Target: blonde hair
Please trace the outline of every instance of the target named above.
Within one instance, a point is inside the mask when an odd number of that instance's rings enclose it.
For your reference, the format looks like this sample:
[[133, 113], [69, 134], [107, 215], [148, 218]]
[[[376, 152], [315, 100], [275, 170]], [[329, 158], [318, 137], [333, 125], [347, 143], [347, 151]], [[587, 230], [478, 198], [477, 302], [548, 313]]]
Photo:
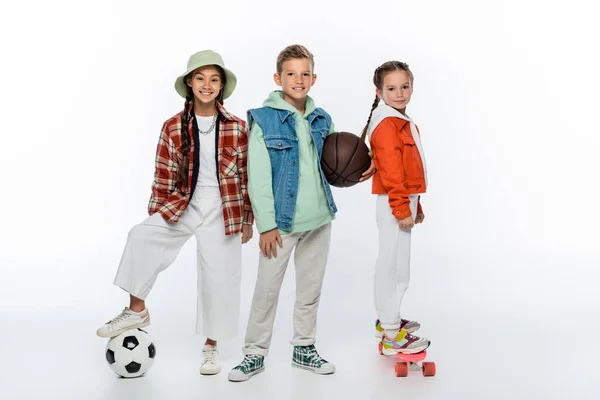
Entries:
[[295, 44], [288, 46], [279, 53], [276, 64], [277, 74], [281, 74], [284, 62], [291, 59], [302, 59], [304, 58], [309, 60], [311, 64], [311, 70], [315, 71], [314, 70], [314, 60], [313, 55], [305, 46]]

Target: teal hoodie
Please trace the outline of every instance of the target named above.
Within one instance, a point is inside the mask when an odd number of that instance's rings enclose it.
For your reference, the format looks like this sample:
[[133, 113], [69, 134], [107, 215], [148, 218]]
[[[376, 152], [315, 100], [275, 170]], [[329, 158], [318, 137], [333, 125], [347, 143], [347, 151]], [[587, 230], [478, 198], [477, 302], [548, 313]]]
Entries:
[[[292, 112], [296, 121], [296, 132], [299, 148], [299, 182], [296, 203], [291, 232], [285, 232], [280, 230], [280, 234], [310, 231], [332, 221], [334, 217], [329, 208], [319, 169], [320, 160], [310, 132], [310, 125], [307, 118], [316, 108], [313, 100], [307, 96], [304, 116], [293, 106], [284, 100], [282, 91], [273, 91], [262, 105], [275, 109]], [[262, 233], [276, 228], [275, 209], [272, 183], [271, 164], [262, 129], [254, 122], [250, 128], [248, 164], [248, 188], [258, 232]], [[333, 122], [329, 133], [334, 132]]]

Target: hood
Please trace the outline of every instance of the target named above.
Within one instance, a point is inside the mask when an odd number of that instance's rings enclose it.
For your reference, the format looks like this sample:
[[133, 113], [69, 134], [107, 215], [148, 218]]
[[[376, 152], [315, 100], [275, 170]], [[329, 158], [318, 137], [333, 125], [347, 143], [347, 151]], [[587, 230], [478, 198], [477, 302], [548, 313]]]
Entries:
[[297, 117], [302, 117], [307, 116], [313, 112], [316, 108], [314, 102], [310, 96], [307, 96], [306, 105], [306, 109], [304, 115], [301, 115], [299, 111], [292, 105], [283, 99], [283, 92], [279, 90], [270, 93], [268, 97], [264, 102], [263, 105], [279, 110], [289, 111]]
[[392, 107], [389, 106], [382, 101], [381, 100], [379, 104], [373, 112], [371, 118], [367, 132], [367, 137], [370, 139], [373, 132], [377, 127], [385, 118], [390, 117], [396, 117], [407, 121], [410, 123], [414, 122], [410, 118], [404, 115]]

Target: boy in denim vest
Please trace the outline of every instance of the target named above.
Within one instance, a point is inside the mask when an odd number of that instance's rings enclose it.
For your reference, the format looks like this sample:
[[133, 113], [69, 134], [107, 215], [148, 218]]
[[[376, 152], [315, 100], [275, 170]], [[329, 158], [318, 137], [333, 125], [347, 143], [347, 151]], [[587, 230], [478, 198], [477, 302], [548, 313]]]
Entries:
[[278, 56], [275, 83], [283, 89], [272, 92], [262, 107], [248, 111], [250, 131], [248, 164], [249, 192], [260, 237], [260, 256], [257, 279], [246, 334], [243, 361], [229, 373], [229, 381], [245, 381], [264, 370], [264, 357], [268, 354], [280, 290], [291, 253], [295, 248], [296, 296], [293, 319], [293, 350], [292, 366], [309, 370], [318, 374], [333, 374], [336, 366], [320, 357], [315, 347], [316, 322], [321, 290], [330, 246], [331, 223], [337, 210], [329, 185], [320, 166], [320, 161], [324, 140], [334, 129], [331, 117], [322, 109], [315, 106], [308, 93], [315, 82], [313, 55], [303, 46], [293, 45], [284, 49]]

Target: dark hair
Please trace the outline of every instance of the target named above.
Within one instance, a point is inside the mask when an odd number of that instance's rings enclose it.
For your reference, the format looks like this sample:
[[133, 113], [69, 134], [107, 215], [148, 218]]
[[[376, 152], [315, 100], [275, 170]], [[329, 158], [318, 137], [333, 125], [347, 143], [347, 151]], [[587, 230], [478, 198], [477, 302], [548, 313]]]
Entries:
[[304, 46], [295, 44], [288, 46], [280, 52], [277, 58], [276, 65], [277, 74], [281, 74], [284, 62], [291, 59], [308, 59], [311, 65], [311, 68], [314, 72], [314, 58], [312, 53]]
[[[187, 86], [186, 98], [183, 112], [181, 118], [181, 148], [182, 158], [178, 165], [177, 182], [177, 186], [182, 193], [186, 193], [189, 173], [189, 162], [191, 143], [191, 139], [195, 117], [193, 102], [194, 104], [194, 97], [193, 92], [190, 86]], [[226, 84], [226, 76], [223, 69], [220, 66], [214, 65], [219, 72], [223, 88], [219, 92], [215, 100], [222, 105], [224, 104], [223, 91]], [[192, 76], [194, 72], [190, 72], [184, 79], [186, 83]]]
[[[385, 75], [398, 70], [402, 70], [407, 72], [410, 78], [411, 83], [411, 87], [414, 81], [414, 77], [409, 67], [406, 63], [398, 61], [389, 61], [384, 63], [375, 70], [373, 78], [373, 83], [377, 89], [382, 90], [383, 88], [383, 82]], [[373, 112], [380, 102], [380, 98], [376, 95], [366, 124], [361, 134], [361, 139], [365, 140], [364, 139], [367, 132], [368, 128]]]

